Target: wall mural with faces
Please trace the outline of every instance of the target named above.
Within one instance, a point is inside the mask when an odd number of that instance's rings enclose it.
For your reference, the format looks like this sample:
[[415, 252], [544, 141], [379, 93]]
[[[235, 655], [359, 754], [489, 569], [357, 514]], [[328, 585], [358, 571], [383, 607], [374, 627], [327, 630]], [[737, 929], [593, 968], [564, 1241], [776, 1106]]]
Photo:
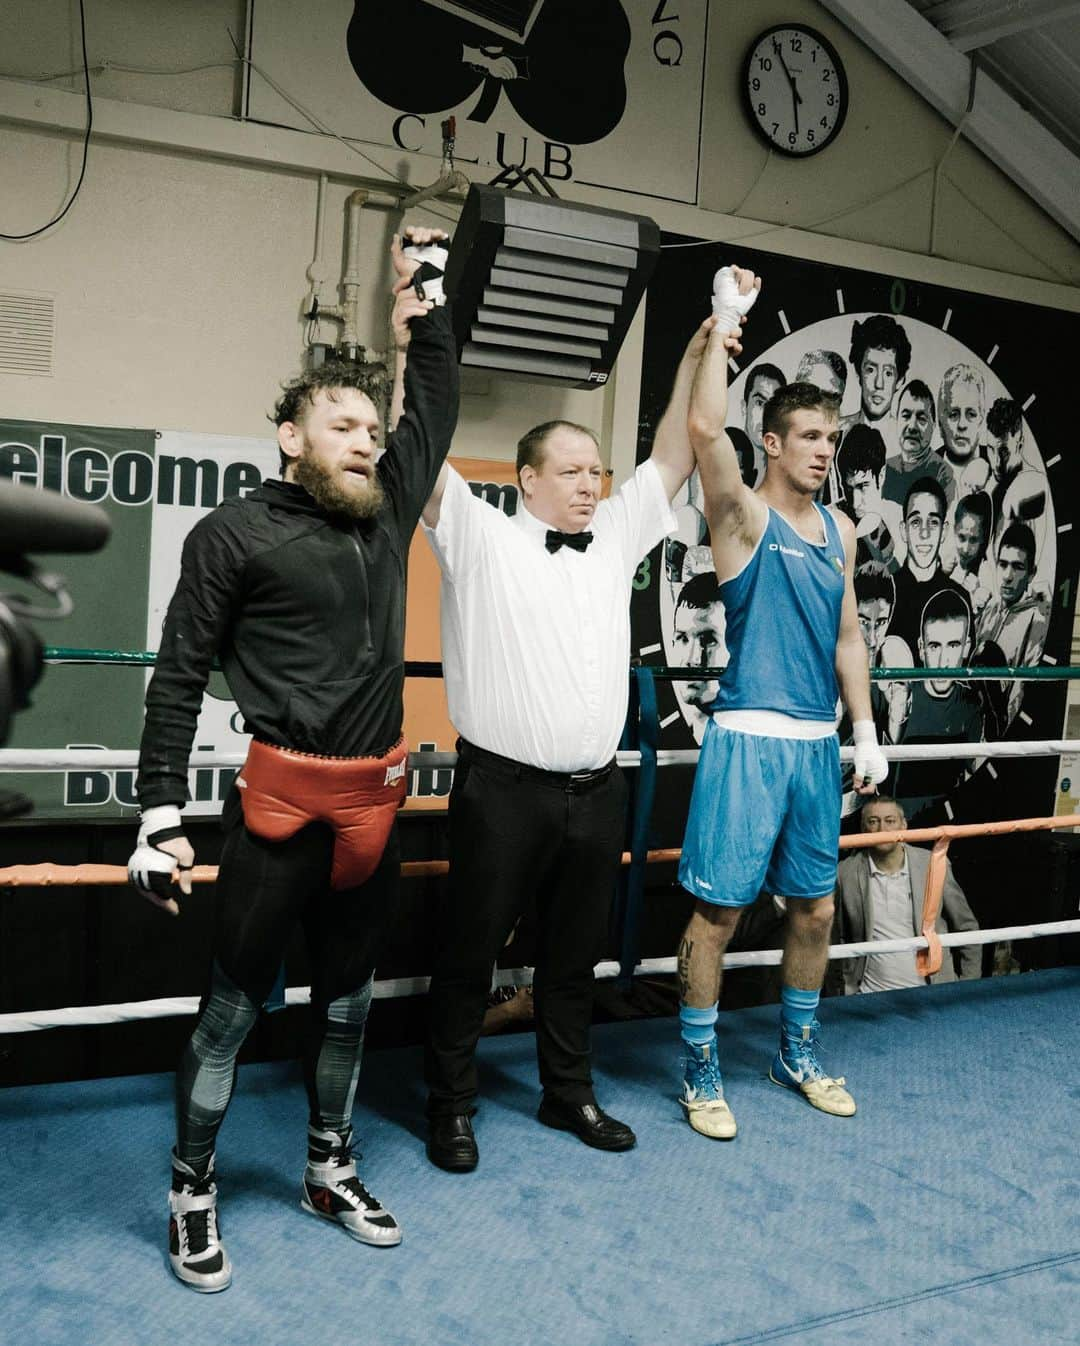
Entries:
[[[765, 471], [761, 415], [769, 397], [785, 381], [810, 381], [840, 397], [841, 438], [821, 500], [852, 517], [857, 537], [855, 586], [861, 631], [876, 667], [1033, 666], [1068, 662], [1076, 587], [1077, 461], [1061, 440], [1070, 413], [1052, 353], [1075, 348], [1080, 321], [1073, 315], [882, 275], [792, 260], [733, 245], [667, 246], [647, 296], [638, 458], [647, 456], [684, 343], [707, 312], [713, 271], [732, 260], [762, 275], [764, 290], [745, 327], [743, 355], [731, 363], [728, 426], [747, 484], [759, 486]], [[642, 662], [719, 669], [727, 663], [723, 607], [714, 572], [697, 474], [675, 501], [678, 529], [637, 573], [633, 610], [635, 643]], [[887, 743], [914, 743], [1056, 737], [1062, 733], [1066, 685], [940, 678], [917, 682], [875, 681], [872, 702], [879, 733]], [[1050, 811], [1055, 779], [1054, 760], [952, 761], [902, 764], [886, 784], [905, 801], [909, 820], [923, 823], [1011, 816], [1022, 796], [1025, 812]], [[717, 683], [704, 677], [660, 687], [663, 747], [700, 744]], [[777, 659], [797, 660], [800, 652], [777, 649]], [[856, 797], [847, 792], [842, 808], [853, 811]]]

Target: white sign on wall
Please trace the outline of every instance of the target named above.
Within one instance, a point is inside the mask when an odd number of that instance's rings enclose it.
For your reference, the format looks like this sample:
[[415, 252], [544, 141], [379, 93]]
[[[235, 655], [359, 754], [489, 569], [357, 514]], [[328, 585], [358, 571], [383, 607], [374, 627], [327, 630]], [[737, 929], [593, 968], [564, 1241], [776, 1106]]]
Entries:
[[[179, 578], [183, 543], [191, 529], [225, 498], [254, 490], [262, 479], [276, 479], [280, 469], [276, 440], [163, 431], [158, 435], [157, 458], [190, 465], [191, 498], [154, 502], [147, 583], [147, 628], [145, 648], [157, 652], [166, 611]], [[245, 753], [251, 736], [243, 732], [243, 719], [220, 673], [213, 674], [204, 696], [193, 743], [193, 754]], [[234, 771], [209, 767], [192, 772], [191, 797], [186, 808], [188, 815], [217, 815]]]
[[456, 118], [456, 161], [473, 180], [514, 187], [528, 169], [542, 174], [560, 196], [572, 182], [689, 202], [695, 202], [708, 0], [384, 0], [325, 0], [301, 5], [292, 0], [252, 0], [249, 118], [310, 131], [313, 125], [259, 75], [260, 68], [335, 133], [391, 152], [373, 155], [396, 174], [402, 172], [401, 151], [441, 157], [443, 119]]

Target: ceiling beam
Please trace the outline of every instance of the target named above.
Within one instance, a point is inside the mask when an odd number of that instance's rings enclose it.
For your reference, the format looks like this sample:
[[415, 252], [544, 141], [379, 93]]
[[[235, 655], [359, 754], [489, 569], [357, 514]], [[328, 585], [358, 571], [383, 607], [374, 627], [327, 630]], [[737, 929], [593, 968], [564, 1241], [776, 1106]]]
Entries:
[[[975, 81], [974, 100], [962, 133], [1077, 241], [1080, 239], [1080, 160], [1001, 88], [983, 69]], [[913, 7], [890, 0], [818, 0], [827, 9], [955, 127], [967, 110], [972, 60], [958, 51]]]
[[1076, 0], [941, 0], [922, 9], [922, 17], [931, 23], [960, 52], [969, 52], [984, 47], [1000, 38], [1039, 28], [1057, 19], [1080, 16], [1080, 2]]

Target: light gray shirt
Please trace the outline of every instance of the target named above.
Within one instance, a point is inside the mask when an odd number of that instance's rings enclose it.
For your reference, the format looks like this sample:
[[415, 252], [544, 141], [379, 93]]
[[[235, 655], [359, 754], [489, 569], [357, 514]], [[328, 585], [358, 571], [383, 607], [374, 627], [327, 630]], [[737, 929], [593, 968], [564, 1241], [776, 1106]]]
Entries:
[[[911, 885], [906, 852], [904, 862], [898, 872], [890, 873], [877, 868], [872, 856], [868, 856], [870, 881], [868, 895], [872, 916], [872, 928], [867, 934], [874, 940], [911, 938], [913, 934]], [[926, 980], [916, 972], [914, 952], [908, 951], [867, 956], [865, 972], [859, 987], [860, 992], [882, 991], [924, 985]]]

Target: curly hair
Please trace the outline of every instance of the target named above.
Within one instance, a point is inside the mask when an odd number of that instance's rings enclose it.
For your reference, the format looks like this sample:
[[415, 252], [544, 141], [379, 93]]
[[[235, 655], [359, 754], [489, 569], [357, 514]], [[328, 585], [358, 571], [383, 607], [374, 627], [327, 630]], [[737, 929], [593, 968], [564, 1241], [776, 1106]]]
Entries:
[[[388, 381], [386, 370], [381, 364], [360, 364], [355, 362], [332, 360], [303, 373], [281, 385], [282, 391], [268, 419], [277, 426], [289, 423], [302, 423], [318, 392], [324, 391], [331, 400], [336, 401], [336, 390], [353, 389], [363, 394], [377, 407], [385, 397]], [[279, 449], [280, 469], [283, 474], [290, 459]]]
[[1022, 411], [1020, 406], [1015, 400], [1003, 397], [995, 400], [986, 415], [986, 428], [988, 433], [998, 439], [1017, 434], [1022, 425]]
[[898, 382], [904, 378], [910, 366], [912, 351], [910, 341], [904, 328], [890, 315], [876, 314], [853, 324], [849, 360], [856, 372], [860, 371], [862, 362], [868, 349], [884, 349], [892, 351], [895, 356]]
[[809, 373], [817, 365], [824, 365], [830, 369], [841, 388], [845, 387], [847, 379], [847, 367], [841, 355], [835, 351], [826, 349], [820, 349], [804, 352], [796, 369], [795, 381], [813, 381], [808, 378]]

